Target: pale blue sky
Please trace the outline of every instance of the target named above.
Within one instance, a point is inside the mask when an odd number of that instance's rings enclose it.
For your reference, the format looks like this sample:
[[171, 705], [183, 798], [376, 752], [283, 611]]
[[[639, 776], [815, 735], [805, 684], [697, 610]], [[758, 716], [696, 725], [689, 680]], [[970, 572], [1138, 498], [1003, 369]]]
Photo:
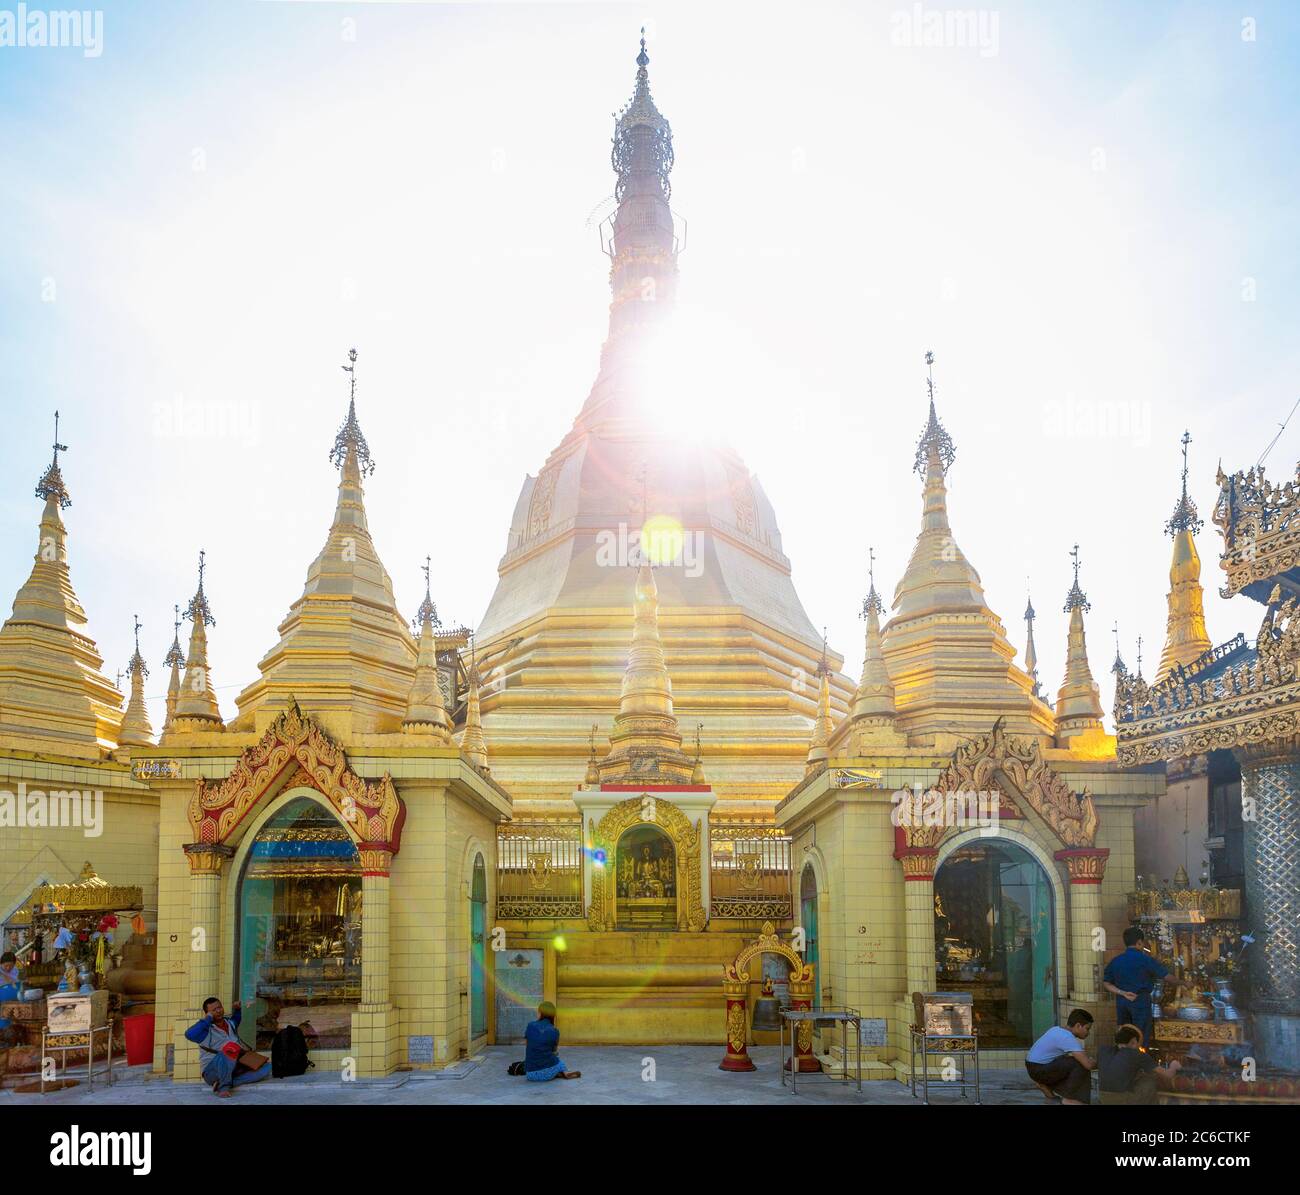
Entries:
[[[31, 566], [39, 507], [31, 491], [48, 458], [53, 408], [63, 411], [72, 575], [111, 675], [126, 662], [135, 611], [160, 695], [172, 604], [193, 592], [196, 551], [208, 550], [214, 677], [228, 717], [293, 599], [327, 529], [337, 477], [325, 458], [345, 407], [344, 353], [359, 346], [359, 414], [379, 467], [366, 492], [372, 532], [407, 613], [418, 605], [427, 551], [443, 619], [476, 623], [488, 603], [519, 485], [566, 432], [593, 379], [609, 294], [593, 221], [612, 189], [609, 116], [631, 93], [638, 25], [649, 22], [652, 88], [677, 137], [673, 205], [690, 223], [680, 305], [701, 393], [668, 400], [674, 417], [700, 411], [730, 436], [773, 500], [804, 606], [857, 674], [868, 542], [887, 596], [905, 564], [921, 515], [911, 451], [925, 418], [923, 351], [935, 349], [940, 413], [958, 443], [950, 506], [954, 531], [1018, 648], [1027, 574], [1032, 578], [1043, 684], [1054, 695], [1063, 669], [1069, 545], [1081, 542], [1093, 664], [1108, 707], [1115, 620], [1130, 662], [1140, 632], [1150, 677], [1162, 643], [1169, 543], [1160, 530], [1176, 502], [1182, 428], [1192, 429], [1192, 492], [1208, 524], [1216, 468], [1251, 465], [1300, 395], [1297, 384], [1300, 19], [1293, 4], [998, 4], [996, 40], [980, 47], [905, 45], [913, 4], [335, 4], [331, 2], [105, 4], [103, 53], [0, 46], [0, 325], [4, 435], [0, 439], [0, 600], [5, 608]], [[1201, 533], [1211, 637], [1255, 629], [1257, 607], [1216, 598], [1218, 533]], [[1275, 476], [1300, 457], [1300, 427], [1289, 428], [1268, 460]]]

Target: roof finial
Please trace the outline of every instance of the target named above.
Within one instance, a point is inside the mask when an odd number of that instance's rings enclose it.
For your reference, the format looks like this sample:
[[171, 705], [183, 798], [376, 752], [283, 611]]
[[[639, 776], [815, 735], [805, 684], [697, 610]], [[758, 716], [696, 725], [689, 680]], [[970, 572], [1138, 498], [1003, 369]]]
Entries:
[[1114, 662], [1112, 666], [1112, 672], [1118, 675], [1125, 675], [1127, 672], [1127, 668], [1122, 658], [1118, 629], [1118, 623], [1115, 621], [1112, 628], [1115, 640], [1116, 648], [1116, 653]]
[[641, 26], [640, 51], [636, 60], [638, 66], [643, 69], [648, 65], [649, 59], [646, 50], [645, 27]]
[[[1027, 574], [1026, 580], [1027, 602], [1026, 610], [1024, 616], [1025, 620], [1031, 624], [1036, 617], [1036, 613], [1032, 605], [1032, 600], [1030, 592], [1030, 579]], [[1031, 626], [1031, 634], [1032, 632], [1032, 624]]]
[[367, 476], [373, 474], [375, 466], [367, 443], [358, 423], [355, 410], [355, 364], [358, 354], [356, 348], [351, 348], [348, 353], [349, 363], [340, 367], [350, 375], [350, 397], [348, 413], [336, 436], [335, 443], [330, 453], [330, 461], [338, 468], [342, 469], [346, 463], [350, 450], [355, 451], [357, 463], [361, 474]]
[[951, 437], [938, 419], [935, 406], [932, 367], [935, 354], [928, 350], [924, 356], [927, 367], [927, 387], [929, 398], [929, 417], [916, 451], [914, 470], [924, 476], [929, 470], [932, 457], [941, 474], [945, 474], [955, 457], [955, 447]]
[[55, 430], [52, 462], [40, 479], [34, 492], [38, 498], [45, 499], [56, 498], [61, 509], [70, 507], [70, 499], [58, 463], [58, 455], [60, 451], [67, 451], [67, 446], [59, 442], [58, 428], [60, 415], [55, 410]]
[[181, 668], [185, 666], [185, 657], [179, 643], [179, 631], [182, 620], [179, 604], [174, 604], [174, 640], [163, 661], [165, 665]]
[[426, 579], [426, 593], [423, 601], [418, 609], [412, 625], [415, 631], [419, 632], [427, 620], [433, 628], [441, 627], [441, 623], [436, 610], [436, 606], [431, 597], [431, 556], [426, 556], [426, 563], [421, 567]]
[[828, 646], [827, 629], [824, 625], [822, 648], [820, 660], [817, 668], [816, 675], [820, 677], [829, 676], [830, 672], [828, 657]]
[[874, 611], [877, 615], [883, 611], [883, 603], [874, 585], [874, 547], [869, 547], [869, 589], [868, 594], [864, 600], [861, 612], [861, 617], [868, 618], [869, 614]]
[[1180, 531], [1187, 530], [1194, 535], [1200, 532], [1203, 525], [1194, 502], [1189, 497], [1187, 488], [1188, 472], [1188, 446], [1192, 441], [1189, 431], [1185, 431], [1181, 439], [1183, 460], [1181, 496], [1170, 519], [1165, 528], [1167, 535], [1176, 536]]
[[197, 591], [187, 607], [186, 617], [192, 621], [201, 620], [207, 626], [215, 625], [215, 620], [211, 614], [204, 590], [205, 556], [205, 551], [200, 550], [199, 557], [199, 579]]
[[1142, 675], [1142, 637], [1139, 635], [1137, 639], [1137, 675], [1140, 679]]
[[1073, 568], [1073, 584], [1068, 594], [1064, 608], [1064, 612], [1069, 613], [1074, 609], [1079, 608], [1086, 612], [1090, 611], [1091, 607], [1086, 595], [1079, 586], [1079, 571], [1080, 565], [1079, 546], [1076, 542], [1069, 554], [1072, 558]]

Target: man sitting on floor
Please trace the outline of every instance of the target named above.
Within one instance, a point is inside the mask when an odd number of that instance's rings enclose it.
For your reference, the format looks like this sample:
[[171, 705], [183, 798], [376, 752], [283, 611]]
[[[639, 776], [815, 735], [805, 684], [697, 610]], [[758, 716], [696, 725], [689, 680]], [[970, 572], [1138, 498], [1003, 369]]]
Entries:
[[538, 1006], [538, 1019], [528, 1024], [525, 1031], [526, 1046], [525, 1065], [526, 1080], [537, 1082], [548, 1081], [557, 1077], [567, 1080], [581, 1078], [581, 1071], [568, 1071], [556, 1053], [560, 1035], [555, 1025], [556, 1009], [553, 1003], [546, 1001]]
[[1121, 1024], [1115, 1032], [1113, 1047], [1102, 1047], [1099, 1051], [1098, 1071], [1101, 1104], [1156, 1104], [1157, 1077], [1171, 1080], [1182, 1066], [1176, 1058], [1165, 1067], [1158, 1066], [1155, 1059], [1141, 1048], [1143, 1043], [1142, 1033], [1135, 1024]]
[[242, 1016], [240, 1001], [234, 1002], [231, 1014], [227, 1020], [220, 999], [210, 996], [203, 1004], [204, 1016], [184, 1033], [186, 1038], [198, 1045], [203, 1054], [202, 1077], [220, 1098], [229, 1098], [233, 1093], [233, 1087], [261, 1081], [271, 1076], [271, 1064], [268, 1060], [254, 1070], [240, 1064], [240, 1057], [251, 1053], [238, 1036], [237, 1030]]
[[1081, 1048], [1091, 1030], [1093, 1018], [1085, 1009], [1075, 1009], [1068, 1015], [1066, 1027], [1052, 1026], [1031, 1047], [1026, 1056], [1026, 1071], [1049, 1101], [1072, 1105], [1089, 1104], [1091, 1095], [1091, 1072], [1097, 1065]]

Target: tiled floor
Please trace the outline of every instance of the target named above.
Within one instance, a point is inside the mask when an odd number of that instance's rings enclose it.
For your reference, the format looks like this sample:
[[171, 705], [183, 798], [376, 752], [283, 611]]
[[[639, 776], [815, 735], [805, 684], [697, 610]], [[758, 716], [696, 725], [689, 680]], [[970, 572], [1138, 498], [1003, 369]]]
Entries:
[[[790, 1102], [813, 1104], [915, 1104], [906, 1086], [894, 1081], [864, 1081], [861, 1094], [854, 1085], [820, 1076], [802, 1077], [797, 1096], [781, 1084], [776, 1048], [751, 1048], [757, 1071], [739, 1074], [718, 1070], [721, 1047], [679, 1046], [658, 1047], [571, 1047], [561, 1051], [567, 1065], [584, 1073], [581, 1080], [534, 1084], [506, 1074], [509, 1063], [523, 1054], [522, 1046], [496, 1046], [457, 1068], [459, 1077], [422, 1072], [399, 1073], [384, 1079], [343, 1083], [336, 1074], [267, 1081], [238, 1089], [232, 1101], [218, 1101], [204, 1085], [177, 1085], [140, 1067], [118, 1072], [114, 1086], [79, 1087], [43, 1096], [0, 1092], [0, 1106], [39, 1101], [47, 1105], [178, 1104], [225, 1103], [247, 1105], [312, 1104], [597, 1104], [760, 1104]], [[1023, 1075], [1001, 1071], [984, 1073], [981, 1094], [983, 1103], [1042, 1105], [1044, 1100]], [[932, 1103], [960, 1102], [959, 1097], [931, 1084]]]

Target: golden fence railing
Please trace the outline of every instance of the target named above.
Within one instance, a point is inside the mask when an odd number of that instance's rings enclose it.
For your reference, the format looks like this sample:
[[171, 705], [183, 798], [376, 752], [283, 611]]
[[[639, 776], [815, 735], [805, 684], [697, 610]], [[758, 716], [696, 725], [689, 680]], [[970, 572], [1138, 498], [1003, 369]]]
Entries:
[[791, 838], [770, 824], [719, 820], [710, 822], [710, 889], [711, 917], [722, 919], [756, 919], [776, 921], [793, 918]]
[[583, 916], [582, 868], [583, 848], [581, 819], [515, 820], [498, 827], [496, 916], [498, 920], [538, 918], [571, 918]]

